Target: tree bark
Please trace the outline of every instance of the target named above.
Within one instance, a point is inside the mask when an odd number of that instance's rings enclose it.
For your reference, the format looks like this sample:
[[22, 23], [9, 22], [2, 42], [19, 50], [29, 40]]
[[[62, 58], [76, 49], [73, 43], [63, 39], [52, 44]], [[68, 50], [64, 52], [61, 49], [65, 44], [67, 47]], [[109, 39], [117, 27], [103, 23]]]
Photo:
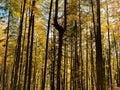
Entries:
[[49, 33], [50, 29], [49, 31], [50, 27], [50, 23], [52, 10], [52, 6], [53, 0], [51, 0], [50, 7], [49, 17], [48, 24], [48, 28], [46, 41], [46, 45], [45, 58], [45, 62], [44, 69], [44, 73], [42, 81], [42, 85], [41, 90], [45, 90], [45, 86], [46, 78], [46, 71], [47, 65], [48, 51], [48, 47], [49, 37]]
[[12, 89], [16, 90], [18, 78], [19, 65], [20, 61], [21, 45], [22, 35], [22, 30], [23, 32], [22, 28], [23, 30], [23, 25], [24, 15], [26, 3], [26, 0], [24, 0], [24, 3], [22, 11], [21, 19], [20, 20], [19, 33], [18, 37], [17, 42], [16, 54], [15, 58], [14, 71], [14, 77]]
[[[31, 44], [30, 44], [31, 46], [30, 46], [30, 60], [29, 60], [29, 72], [28, 72], [28, 87], [27, 87], [27, 90], [31, 90], [31, 78], [32, 78], [33, 41], [34, 41], [34, 21], [35, 21], [35, 16], [34, 13], [32, 13], [32, 32], [31, 32]], [[32, 1], [32, 7], [35, 7], [35, 0]], [[33, 12], [33, 11], [32, 11]]]
[[61, 66], [62, 55], [62, 51], [63, 37], [64, 33], [66, 29], [66, 23], [67, 25], [66, 20], [66, 10], [67, 0], [65, 0], [64, 7], [64, 11], [65, 9], [64, 14], [64, 28], [58, 24], [58, 20], [57, 22], [58, 16], [58, 0], [56, 0], [55, 11], [54, 25], [54, 27], [58, 30], [59, 36], [58, 45], [59, 43], [58, 50], [58, 54], [57, 67], [57, 86], [56, 84], [57, 90], [60, 90], [61, 86], [60, 79], [61, 72], [60, 74]]
[[31, 24], [32, 20], [32, 17], [33, 19], [32, 14], [33, 12], [31, 10], [31, 14], [30, 14], [30, 10], [29, 11], [30, 18], [29, 16], [29, 26], [28, 30], [27, 43], [26, 56], [25, 68], [24, 81], [23, 90], [26, 90], [27, 82], [28, 78], [27, 80], [28, 76], [28, 67], [29, 59], [29, 55], [30, 49], [29, 51], [30, 45], [30, 38], [31, 26], [32, 22]]
[[111, 48], [110, 35], [110, 30], [109, 19], [109, 15], [108, 2], [106, 0], [106, 4], [107, 12], [106, 10], [107, 16], [107, 23], [108, 37], [108, 48], [109, 46], [108, 51], [108, 66], [109, 64], [108, 73], [108, 85], [110, 85], [112, 89], [112, 73], [111, 69], [112, 71], [111, 66]]
[[6, 43], [5, 51], [4, 62], [3, 75], [3, 85], [2, 90], [4, 90], [6, 87], [6, 63], [7, 59], [8, 47], [9, 34], [9, 31], [10, 27], [9, 29], [10, 25], [10, 12], [9, 10], [8, 17], [8, 23], [7, 30]]
[[103, 81], [104, 83], [103, 78], [103, 63], [102, 52], [102, 48], [101, 35], [101, 24], [100, 11], [100, 0], [96, 0], [97, 4], [97, 31], [95, 39], [96, 37], [96, 66], [97, 78], [97, 82], [96, 89], [99, 90], [104, 90], [103, 85], [104, 84]]

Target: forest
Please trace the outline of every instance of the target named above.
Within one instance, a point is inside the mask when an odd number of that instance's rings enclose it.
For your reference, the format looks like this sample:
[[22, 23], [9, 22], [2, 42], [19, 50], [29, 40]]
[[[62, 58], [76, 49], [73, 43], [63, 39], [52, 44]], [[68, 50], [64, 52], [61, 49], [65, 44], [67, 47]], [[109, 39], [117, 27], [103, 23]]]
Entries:
[[112, 90], [116, 87], [118, 87], [114, 90], [120, 90], [120, 73], [120, 26], [120, 0], [0, 0], [0, 90]]

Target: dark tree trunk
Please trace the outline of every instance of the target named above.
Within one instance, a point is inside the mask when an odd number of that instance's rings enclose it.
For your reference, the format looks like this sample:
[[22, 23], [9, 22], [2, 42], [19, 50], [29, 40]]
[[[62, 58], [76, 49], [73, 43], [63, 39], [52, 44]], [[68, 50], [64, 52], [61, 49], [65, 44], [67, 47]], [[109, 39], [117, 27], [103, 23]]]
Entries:
[[95, 71], [94, 67], [94, 63], [93, 50], [93, 35], [91, 30], [90, 33], [90, 38], [91, 40], [90, 45], [91, 51], [90, 49], [91, 56], [90, 54], [91, 66], [91, 80], [92, 90], [94, 90], [95, 83], [94, 85], [95, 82], [96, 84], [95, 76], [95, 72], [93, 71]]
[[94, 86], [96, 85], [96, 79], [94, 69], [95, 71], [94, 67], [94, 64], [95, 60], [94, 62], [93, 51], [93, 41], [94, 39], [92, 38], [95, 36], [96, 38], [96, 25], [95, 20], [94, 7], [93, 0], [91, 0], [91, 8], [92, 12], [91, 10], [92, 14], [92, 20], [94, 32], [94, 35], [93, 37], [93, 33], [91, 30], [90, 34], [91, 32], [91, 71], [92, 69], [91, 73], [91, 77], [92, 81], [91, 79], [92, 86], [92, 90], [94, 90]]
[[107, 25], [108, 35], [108, 47], [109, 45], [108, 51], [109, 49], [108, 54], [108, 66], [109, 64], [108, 73], [108, 85], [110, 85], [112, 89], [112, 77], [111, 64], [111, 48], [110, 35], [110, 30], [109, 19], [109, 15], [108, 2], [106, 2], [106, 6], [107, 10], [106, 13], [107, 11], [107, 23], [108, 27]]
[[50, 22], [51, 18], [52, 6], [53, 0], [51, 0], [50, 7], [49, 17], [48, 24], [48, 28], [46, 42], [46, 46], [45, 57], [45, 61], [44, 70], [44, 74], [42, 80], [42, 85], [41, 90], [45, 90], [45, 86], [46, 78], [46, 72], [47, 64], [48, 52], [48, 48], [49, 36]]
[[17, 41], [16, 55], [15, 57], [14, 70], [14, 77], [12, 89], [16, 90], [17, 89], [16, 86], [17, 88], [18, 76], [19, 67], [20, 59], [21, 47], [22, 33], [23, 29], [22, 31], [23, 27], [24, 13], [25, 12], [26, 0], [24, 0], [24, 3], [22, 11], [21, 19], [20, 20], [19, 33]]
[[96, 0], [97, 4], [97, 31], [95, 39], [96, 37], [96, 42], [95, 40], [96, 44], [96, 66], [97, 78], [97, 82], [96, 89], [99, 90], [104, 90], [103, 85], [104, 84], [103, 81], [104, 83], [103, 78], [103, 63], [102, 52], [102, 48], [101, 35], [101, 25], [100, 12], [100, 0]]
[[[28, 30], [27, 43], [26, 56], [25, 68], [24, 81], [23, 90], [26, 90], [27, 82], [28, 78], [27, 80], [28, 76], [28, 66], [29, 60], [28, 62], [29, 58], [29, 54], [30, 50], [29, 51], [30, 45], [30, 34], [31, 30], [32, 18], [33, 18], [32, 15], [33, 12], [31, 10], [31, 15], [29, 14], [30, 15], [29, 20], [29, 26]], [[30, 10], [29, 11], [30, 13]]]
[[59, 36], [58, 45], [59, 43], [58, 50], [58, 54], [57, 67], [57, 86], [56, 84], [57, 90], [60, 90], [61, 86], [60, 79], [61, 72], [60, 74], [61, 67], [62, 53], [62, 49], [63, 39], [63, 35], [66, 29], [66, 23], [67, 25], [66, 18], [66, 10], [67, 0], [65, 0], [64, 7], [64, 28], [58, 24], [57, 17], [58, 19], [58, 0], [56, 0], [55, 13], [54, 23], [54, 27], [58, 30]]
[[55, 83], [55, 67], [56, 55], [56, 44], [55, 46], [56, 42], [56, 38], [55, 31], [53, 31], [53, 45], [54, 43], [53, 48], [53, 52], [52, 50], [53, 54], [53, 59], [51, 69], [52, 67], [51, 72], [51, 90], [55, 90], [55, 85], [54, 87]]
[[10, 22], [10, 12], [9, 10], [8, 17], [8, 22], [7, 31], [6, 44], [5, 51], [4, 62], [3, 75], [3, 85], [2, 90], [4, 90], [6, 87], [6, 63], [7, 59], [8, 47], [9, 34], [9, 30]]
[[59, 32], [59, 42], [58, 40], [59, 43], [58, 54], [57, 67], [57, 90], [60, 90], [61, 86], [60, 88], [60, 78], [61, 72], [60, 74], [61, 66], [62, 55], [62, 51], [63, 37], [63, 32]]
[[[73, 49], [73, 43], [71, 43], [71, 52], [70, 65], [71, 68], [70, 73], [70, 90], [73, 90], [73, 51], [72, 53]], [[71, 42], [73, 42], [72, 38], [71, 40]], [[72, 37], [72, 33], [71, 36]]]
[[89, 50], [88, 43], [88, 31], [86, 31], [86, 90], [88, 90], [88, 82], [89, 84], [88, 79], [89, 79], [88, 66], [89, 68], [88, 63], [88, 58], [89, 60], [88, 53], [88, 48]]
[[[28, 87], [27, 87], [27, 90], [31, 90], [31, 78], [32, 78], [33, 41], [34, 41], [34, 17], [35, 17], [34, 13], [32, 13], [32, 32], [31, 32], [31, 44], [30, 44], [31, 46], [30, 46], [30, 60], [29, 60], [29, 65], [28, 66], [29, 66], [29, 72], [28, 72]], [[35, 7], [35, 0], [33, 0], [33, 2], [32, 2], [32, 7]], [[33, 11], [32, 11], [33, 12]]]
[[18, 85], [18, 90], [22, 88], [21, 85], [21, 76], [23, 73], [23, 68], [24, 70], [23, 66], [23, 62], [24, 52], [24, 48], [25, 44], [24, 46], [26, 33], [27, 20], [27, 12], [26, 14], [25, 25], [25, 29], [23, 39], [22, 49], [21, 54], [20, 64], [20, 68], [19, 72], [20, 72], [19, 76]]

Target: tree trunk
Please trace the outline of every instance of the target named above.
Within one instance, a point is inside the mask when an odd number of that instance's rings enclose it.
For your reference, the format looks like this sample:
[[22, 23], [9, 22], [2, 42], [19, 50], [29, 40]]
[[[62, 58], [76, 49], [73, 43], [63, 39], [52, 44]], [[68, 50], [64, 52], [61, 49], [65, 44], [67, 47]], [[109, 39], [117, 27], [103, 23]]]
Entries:
[[65, 0], [64, 7], [64, 28], [58, 24], [57, 17], [58, 19], [58, 0], [56, 0], [55, 11], [54, 25], [54, 26], [58, 31], [59, 35], [58, 46], [59, 44], [58, 49], [58, 54], [57, 67], [57, 86], [56, 84], [57, 90], [60, 90], [61, 86], [60, 79], [61, 72], [60, 74], [61, 67], [62, 53], [62, 49], [63, 39], [63, 35], [66, 29], [66, 23], [67, 25], [66, 18], [66, 10], [67, 0]]
[[62, 55], [62, 51], [63, 37], [63, 32], [60, 31], [59, 34], [59, 42], [58, 40], [59, 43], [58, 54], [57, 67], [57, 90], [61, 90], [60, 87], [61, 89], [60, 84], [60, 78], [61, 72], [60, 74], [61, 66]]
[[48, 29], [47, 27], [48, 31], [47, 32], [46, 45], [45, 58], [44, 72], [44, 74], [42, 80], [42, 85], [41, 90], [45, 90], [45, 86], [46, 78], [46, 72], [47, 64], [48, 52], [48, 48], [49, 36], [50, 22], [51, 18], [52, 6], [53, 0], [51, 0], [50, 7], [49, 17], [48, 24]]
[[19, 69], [20, 67], [19, 73], [20, 71], [18, 82], [18, 90], [22, 88], [21, 85], [21, 79], [20, 79], [23, 73], [23, 69], [24, 69], [23, 65], [24, 61], [23, 63], [24, 51], [25, 44], [24, 46], [26, 33], [27, 20], [27, 12], [26, 14], [25, 25], [25, 29], [23, 39], [22, 49], [21, 54], [20, 65]]
[[88, 83], [89, 78], [88, 67], [89, 69], [88, 62], [88, 57], [89, 59], [88, 54], [88, 48], [89, 50], [88, 43], [88, 30], [86, 30], [86, 90], [89, 90], [88, 84], [89, 82]]
[[[70, 64], [71, 69], [70, 72], [70, 90], [73, 90], [73, 51], [72, 53], [73, 49], [73, 43], [71, 43], [71, 53]], [[74, 41], [71, 39], [71, 41], [72, 42]], [[71, 33], [71, 37], [72, 38], [72, 34]]]
[[8, 47], [9, 34], [9, 31], [10, 27], [9, 29], [10, 23], [10, 12], [9, 10], [8, 17], [8, 22], [7, 31], [6, 44], [5, 51], [4, 62], [4, 66], [3, 70], [4, 68], [3, 73], [3, 85], [2, 90], [4, 90], [6, 87], [6, 63], [7, 59]]
[[90, 54], [91, 67], [91, 80], [92, 90], [94, 90], [95, 83], [94, 85], [95, 82], [96, 84], [95, 76], [95, 72], [93, 71], [95, 71], [94, 67], [94, 63], [93, 50], [93, 35], [91, 30], [90, 33], [90, 38], [91, 40], [90, 45], [91, 51], [90, 49], [91, 56]]
[[118, 45], [113, 31], [114, 44], [115, 51], [116, 57], [117, 66], [117, 70], [115, 71], [117, 71], [116, 78], [117, 86], [120, 86], [120, 75], [119, 62], [119, 58], [118, 49]]
[[107, 12], [106, 10], [107, 14], [107, 23], [108, 37], [108, 47], [109, 45], [108, 51], [109, 49], [108, 54], [108, 67], [109, 65], [108, 72], [108, 85], [110, 85], [112, 89], [112, 77], [111, 64], [111, 48], [110, 35], [110, 30], [109, 19], [109, 15], [108, 2], [106, 0], [106, 4]]
[[24, 0], [24, 2], [23, 9], [21, 10], [23, 10], [22, 13], [20, 21], [19, 31], [18, 40], [17, 38], [17, 43], [16, 54], [15, 58], [14, 71], [14, 77], [12, 89], [16, 90], [18, 79], [18, 75], [19, 67], [20, 59], [21, 47], [22, 33], [23, 29], [22, 31], [23, 27], [24, 13], [25, 12], [26, 0]]
[[[35, 57], [35, 59], [33, 60], [35, 60], [34, 64], [34, 68], [33, 79], [33, 89], [31, 90], [36, 90], [36, 81], [37, 69], [37, 60], [36, 62], [37, 58]], [[37, 39], [36, 39], [35, 51], [35, 55], [36, 57], [37, 55]]]
[[[32, 71], [32, 66], [33, 52], [33, 48], [34, 34], [34, 19], [35, 21], [34, 17], [35, 17], [34, 13], [32, 13], [32, 27], [31, 38], [31, 42], [30, 46], [31, 44], [30, 49], [30, 56], [29, 65], [27, 66], [29, 66], [28, 79], [28, 86], [27, 90], [31, 90], [31, 85]], [[35, 0], [33, 0], [32, 5], [32, 7], [35, 7]], [[33, 11], [32, 10], [32, 12], [33, 12]]]
[[102, 48], [101, 35], [101, 25], [100, 12], [100, 0], [96, 0], [97, 4], [97, 31], [95, 39], [96, 39], [96, 66], [97, 78], [97, 82], [96, 89], [99, 90], [104, 90], [103, 85], [104, 84], [103, 81], [104, 83], [103, 78], [103, 63], [102, 52]]
[[[33, 12], [31, 10], [31, 14], [29, 18], [29, 26], [28, 30], [27, 43], [26, 56], [25, 68], [24, 81], [23, 90], [26, 90], [27, 82], [28, 78], [27, 80], [28, 74], [28, 68], [29, 58], [29, 54], [30, 50], [29, 52], [30, 42], [30, 38], [31, 26], [32, 22], [31, 24], [32, 20], [32, 17], [33, 19], [32, 14]], [[30, 14], [30, 9], [29, 12]]]
[[56, 40], [55, 29], [53, 32], [53, 50], [52, 51], [53, 55], [52, 53], [53, 57], [51, 68], [51, 88], [50, 86], [51, 89], [49, 90], [55, 90], [55, 85], [54, 87], [55, 83], [55, 67], [56, 55]]

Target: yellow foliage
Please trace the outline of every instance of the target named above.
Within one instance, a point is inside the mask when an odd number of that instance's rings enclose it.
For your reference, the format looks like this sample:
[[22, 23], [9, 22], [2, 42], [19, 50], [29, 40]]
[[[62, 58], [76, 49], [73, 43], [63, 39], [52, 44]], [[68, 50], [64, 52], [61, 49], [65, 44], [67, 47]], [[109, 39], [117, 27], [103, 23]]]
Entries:
[[114, 37], [117, 39], [119, 39], [120, 37], [119, 33], [117, 31], [115, 34], [114, 32]]
[[46, 41], [46, 36], [45, 31], [42, 24], [38, 21], [36, 21], [35, 24], [35, 36], [38, 40], [39, 38], [40, 43], [44, 45], [45, 45]]
[[2, 27], [0, 27], [0, 48], [2, 48], [5, 43], [6, 36], [4, 32]]
[[13, 12], [14, 15], [18, 18], [20, 18], [20, 12]]
[[80, 19], [79, 18], [79, 16], [72, 14], [68, 16], [68, 20], [72, 21]]
[[2, 56], [0, 56], [0, 65], [2, 65]]
[[101, 33], [102, 32], [103, 33], [107, 32], [107, 26], [106, 25], [102, 25]]

